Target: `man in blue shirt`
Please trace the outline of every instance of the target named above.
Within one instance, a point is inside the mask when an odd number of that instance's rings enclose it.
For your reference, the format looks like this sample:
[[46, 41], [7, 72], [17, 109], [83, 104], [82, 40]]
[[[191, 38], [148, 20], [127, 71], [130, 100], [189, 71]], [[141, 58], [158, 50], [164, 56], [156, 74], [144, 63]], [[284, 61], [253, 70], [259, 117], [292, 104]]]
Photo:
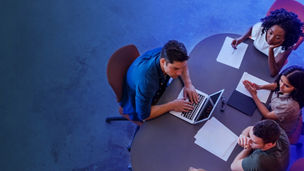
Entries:
[[[148, 51], [134, 61], [129, 68], [126, 75], [123, 90], [123, 96], [120, 104], [123, 109], [123, 113], [129, 115], [129, 118], [134, 121], [142, 121], [152, 119], [172, 110], [183, 112], [193, 110], [191, 103], [198, 103], [198, 96], [195, 89], [190, 80], [187, 62], [189, 58], [184, 44], [174, 40], [167, 42], [164, 47]], [[190, 101], [186, 101], [185, 99], [179, 99], [160, 105], [155, 105], [164, 91], [170, 77], [174, 79], [180, 76], [183, 80], [184, 84], [184, 97], [188, 97]]]

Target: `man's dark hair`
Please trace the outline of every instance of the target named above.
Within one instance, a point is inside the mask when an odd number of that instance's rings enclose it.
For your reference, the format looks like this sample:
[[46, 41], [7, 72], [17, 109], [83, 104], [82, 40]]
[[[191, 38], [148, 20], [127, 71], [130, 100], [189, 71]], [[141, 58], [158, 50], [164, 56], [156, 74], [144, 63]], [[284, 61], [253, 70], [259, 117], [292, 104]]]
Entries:
[[179, 42], [175, 40], [169, 40], [162, 49], [161, 54], [161, 58], [165, 58], [167, 62], [172, 63], [175, 61], [181, 62], [185, 61], [189, 59], [189, 56], [187, 55], [187, 51], [183, 43]]
[[286, 10], [282, 8], [272, 11], [270, 15], [263, 18], [261, 19], [262, 23], [263, 30], [262, 28], [262, 35], [265, 31], [267, 32], [273, 25], [277, 25], [281, 27], [285, 32], [285, 39], [282, 45], [282, 49], [285, 50], [294, 45], [302, 35], [303, 38], [304, 34], [302, 32], [303, 24], [298, 18], [298, 17], [295, 13], [286, 11]]
[[304, 107], [304, 68], [300, 66], [294, 65], [289, 67], [288, 67], [282, 71], [276, 79], [277, 87], [275, 90], [275, 91], [279, 91], [280, 90], [280, 86], [279, 83], [282, 75], [286, 76], [286, 77], [289, 82], [295, 89], [290, 93], [290, 97], [294, 100], [298, 102], [300, 106], [300, 108]]
[[274, 121], [269, 119], [265, 119], [265, 120], [260, 121], [255, 124], [253, 128], [253, 134], [258, 137], [262, 139], [264, 143], [264, 144], [269, 143], [273, 143], [277, 141], [279, 139], [280, 135], [280, 128], [278, 124]]

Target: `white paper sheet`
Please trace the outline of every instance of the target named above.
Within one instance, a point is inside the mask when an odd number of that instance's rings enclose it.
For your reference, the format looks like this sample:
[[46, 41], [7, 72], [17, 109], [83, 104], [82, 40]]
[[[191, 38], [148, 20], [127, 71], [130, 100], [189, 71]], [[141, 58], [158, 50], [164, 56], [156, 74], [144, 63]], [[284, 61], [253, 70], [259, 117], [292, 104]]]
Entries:
[[234, 49], [231, 45], [231, 43], [234, 39], [230, 37], [226, 37], [221, 49], [217, 58], [218, 63], [219, 62], [235, 68], [238, 69], [239, 69], [240, 66], [248, 46], [246, 43], [240, 43], [237, 47], [237, 49]]
[[214, 117], [211, 118], [211, 119], [207, 121], [203, 127], [199, 130], [195, 136], [196, 140], [195, 139], [195, 144], [196, 144], [210, 152], [225, 161], [227, 161], [234, 148], [237, 143], [238, 136], [236, 135], [224, 125], [220, 122]]
[[[250, 97], [252, 97], [248, 91], [245, 87], [243, 83], [244, 80], [249, 80], [249, 81], [259, 85], [262, 85], [269, 84], [269, 83], [261, 79], [249, 74], [246, 72], [244, 72], [242, 77], [236, 89], [238, 91]], [[262, 101], [260, 102], [266, 103], [268, 98], [270, 94], [270, 91], [268, 90], [258, 90], [257, 93], [258, 98]]]

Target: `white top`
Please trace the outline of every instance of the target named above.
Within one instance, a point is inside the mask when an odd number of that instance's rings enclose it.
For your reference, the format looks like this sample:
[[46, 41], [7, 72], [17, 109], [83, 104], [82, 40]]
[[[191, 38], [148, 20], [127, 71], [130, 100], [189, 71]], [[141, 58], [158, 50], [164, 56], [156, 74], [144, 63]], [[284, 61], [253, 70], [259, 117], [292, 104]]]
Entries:
[[[268, 56], [269, 46], [269, 45], [266, 40], [266, 33], [265, 31], [262, 35], [262, 28], [263, 30], [262, 23], [263, 22], [258, 22], [252, 27], [251, 38], [254, 40], [253, 43], [256, 49], [257, 49], [263, 53]], [[282, 50], [282, 46], [278, 46], [280, 47], [274, 48], [274, 55], [276, 58], [278, 54], [284, 52], [284, 50]]]

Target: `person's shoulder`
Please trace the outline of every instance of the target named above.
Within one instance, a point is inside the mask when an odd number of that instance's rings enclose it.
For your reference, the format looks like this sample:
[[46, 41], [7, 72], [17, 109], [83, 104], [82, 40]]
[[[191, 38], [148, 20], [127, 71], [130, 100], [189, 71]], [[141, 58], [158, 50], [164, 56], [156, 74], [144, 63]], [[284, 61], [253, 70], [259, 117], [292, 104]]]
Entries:
[[245, 158], [244, 158], [242, 162], [242, 166], [245, 171], [247, 170], [251, 170], [256, 171], [254, 170], [259, 170], [260, 167], [263, 159], [262, 159], [263, 157], [262, 156], [264, 155], [262, 151], [258, 150], [255, 150], [255, 151]]
[[159, 67], [157, 61], [151, 60], [147, 61], [145, 61], [139, 66], [140, 68], [137, 72], [138, 77], [139, 75], [139, 80], [138, 80], [140, 84], [143, 84], [151, 86], [155, 84], [157, 84], [157, 82], [159, 75]]
[[264, 23], [260, 22], [257, 22], [257, 23], [253, 25], [257, 27], [262, 27], [262, 24]]
[[148, 57], [149, 58], [157, 56], [159, 56], [161, 52], [162, 48], [161, 47], [157, 48], [150, 50], [147, 51], [141, 56], [147, 58]]
[[263, 22], [259, 22], [257, 23], [252, 26], [251, 37], [253, 40], [259, 40], [263, 37], [261, 37], [262, 33], [262, 28], [263, 30], [262, 23]]
[[295, 108], [300, 108], [299, 102], [298, 102], [291, 97], [289, 97], [288, 100], [289, 104]]
[[297, 114], [299, 113], [301, 109], [299, 103], [293, 99], [293, 98], [288, 95], [288, 96], [283, 97], [283, 96], [279, 98], [280, 102], [280, 105], [276, 107], [279, 109], [283, 109], [286, 113], [290, 114], [294, 113]]
[[253, 31], [257, 32], [258, 31], [262, 29], [262, 22], [259, 22], [255, 23], [252, 27]]
[[150, 50], [146, 52], [140, 56], [133, 62], [136, 67], [139, 67], [143, 69], [147, 69], [147, 67], [148, 67], [157, 61], [161, 54], [160, 55], [161, 51], [161, 48], [155, 48], [157, 49]]
[[283, 129], [283, 128], [280, 127], [280, 136], [277, 142], [278, 143], [277, 147], [278, 146], [279, 149], [280, 147], [280, 150], [286, 149], [289, 150], [289, 141], [288, 137], [286, 133]]

